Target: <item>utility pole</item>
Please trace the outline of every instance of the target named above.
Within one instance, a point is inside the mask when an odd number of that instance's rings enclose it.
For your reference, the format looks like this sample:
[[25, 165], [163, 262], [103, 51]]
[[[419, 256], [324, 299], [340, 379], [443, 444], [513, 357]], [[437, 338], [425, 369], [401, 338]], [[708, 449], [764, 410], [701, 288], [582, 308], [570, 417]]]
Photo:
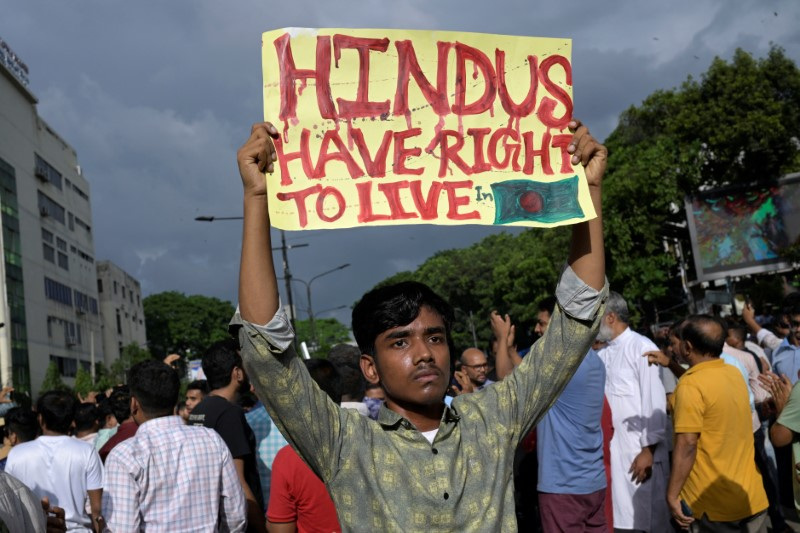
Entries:
[[[295, 328], [295, 312], [293, 303], [293, 299], [291, 287], [291, 281], [292, 277], [290, 271], [287, 251], [296, 248], [307, 247], [309, 244], [303, 244], [287, 245], [284, 230], [280, 230], [281, 238], [281, 247], [272, 247], [272, 251], [282, 250], [282, 265], [286, 282], [286, 292], [288, 297], [289, 313], [290, 320], [293, 331]], [[243, 216], [226, 217], [204, 216], [197, 216], [194, 220], [204, 222], [213, 222], [216, 220], [242, 220]]]
[[[280, 249], [282, 253], [283, 268], [286, 292], [288, 296], [289, 316], [292, 329], [296, 331], [295, 322], [295, 312], [293, 303], [293, 299], [291, 287], [291, 280], [292, 278], [288, 261], [288, 250], [292, 246], [287, 246], [285, 236], [285, 231], [280, 229], [281, 239], [281, 245]], [[306, 244], [298, 246], [308, 246]]]

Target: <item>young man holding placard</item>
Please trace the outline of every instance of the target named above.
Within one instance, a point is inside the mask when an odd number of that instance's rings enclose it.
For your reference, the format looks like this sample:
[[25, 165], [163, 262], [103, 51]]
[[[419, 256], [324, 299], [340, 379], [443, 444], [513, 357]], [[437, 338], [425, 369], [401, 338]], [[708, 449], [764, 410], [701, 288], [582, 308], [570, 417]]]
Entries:
[[405, 283], [375, 290], [364, 296], [353, 312], [353, 330], [362, 353], [361, 368], [368, 381], [383, 386], [387, 399], [377, 422], [336, 406], [312, 381], [292, 345], [293, 333], [280, 304], [270, 242], [270, 224], [264, 172], [272, 172], [278, 159], [272, 139], [279, 133], [270, 122], [253, 125], [251, 136], [237, 154], [244, 190], [244, 227], [239, 291], [240, 311], [234, 322], [242, 324], [239, 334], [244, 364], [259, 396], [284, 435], [326, 485], [334, 500], [343, 530], [402, 531], [510, 531], [516, 529], [512, 479], [514, 448], [560, 393], [587, 352], [595, 336], [607, 293], [601, 213], [601, 183], [608, 153], [579, 121], [572, 120], [568, 127], [574, 135], [568, 148], [573, 165], [584, 165], [596, 218], [574, 225], [570, 255], [556, 291], [558, 302], [546, 334], [531, 349], [533, 353], [506, 379], [478, 393], [458, 396], [448, 408], [442, 401], [450, 381], [452, 353], [450, 347], [451, 307], [422, 283]]

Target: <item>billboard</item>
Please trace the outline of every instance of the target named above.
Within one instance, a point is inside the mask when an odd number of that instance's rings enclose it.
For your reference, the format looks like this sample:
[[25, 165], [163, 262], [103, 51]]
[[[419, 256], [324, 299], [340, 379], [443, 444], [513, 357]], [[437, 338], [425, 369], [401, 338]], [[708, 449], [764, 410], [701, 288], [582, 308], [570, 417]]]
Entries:
[[698, 281], [704, 281], [733, 276], [758, 273], [786, 269], [792, 267], [780, 256], [783, 249], [800, 241], [800, 173], [787, 175], [774, 183], [734, 187], [705, 191], [693, 197], [687, 197], [685, 203], [687, 218]]

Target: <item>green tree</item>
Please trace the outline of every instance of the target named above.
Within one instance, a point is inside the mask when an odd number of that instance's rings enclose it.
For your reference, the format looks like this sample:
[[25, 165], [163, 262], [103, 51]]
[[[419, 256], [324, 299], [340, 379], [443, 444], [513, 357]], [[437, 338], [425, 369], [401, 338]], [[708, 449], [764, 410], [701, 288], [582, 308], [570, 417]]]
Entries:
[[127, 383], [127, 371], [134, 365], [142, 361], [153, 359], [149, 351], [140, 347], [134, 343], [124, 347], [119, 358], [112, 363], [110, 371], [111, 380], [113, 384], [123, 384]]
[[764, 59], [755, 59], [744, 50], [737, 50], [730, 63], [717, 57], [699, 81], [690, 78], [677, 89], [657, 91], [637, 107], [631, 107], [622, 114], [619, 124], [606, 141], [610, 155], [604, 190], [604, 208], [609, 279], [613, 287], [623, 292], [635, 310], [654, 318], [655, 306], [669, 307], [682, 299], [675, 255], [664, 244], [677, 238], [683, 243], [684, 253], [690, 250], [688, 234], [673, 230], [685, 221], [683, 199], [703, 188], [773, 181], [782, 175], [800, 168], [800, 151], [796, 139], [800, 138], [800, 70], [779, 48], [773, 47]]
[[56, 390], [62, 390], [69, 391], [71, 390], [63, 381], [57, 365], [55, 361], [51, 361], [47, 368], [45, 376], [40, 389], [40, 394], [46, 392]]
[[79, 366], [75, 379], [74, 392], [80, 396], [85, 397], [90, 392], [95, 389], [95, 387], [91, 377], [91, 373], [83, 368], [83, 366]]
[[295, 323], [298, 342], [306, 341], [310, 353], [313, 357], [326, 358], [331, 348], [337, 344], [350, 342], [351, 340], [349, 329], [335, 318], [314, 319], [314, 328], [318, 345], [313, 339], [309, 320], [296, 320]]
[[180, 292], [168, 291], [146, 297], [143, 302], [149, 348], [155, 357], [162, 358], [171, 353], [187, 354], [185, 353], [202, 354], [210, 344], [228, 337], [227, 326], [235, 310], [230, 302], [200, 295], [187, 296]]

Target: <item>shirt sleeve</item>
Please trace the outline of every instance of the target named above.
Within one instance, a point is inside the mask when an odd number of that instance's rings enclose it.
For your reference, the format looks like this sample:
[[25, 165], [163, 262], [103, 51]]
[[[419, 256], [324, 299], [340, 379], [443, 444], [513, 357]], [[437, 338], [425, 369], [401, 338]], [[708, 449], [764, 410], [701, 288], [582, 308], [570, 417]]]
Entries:
[[297, 507], [292, 488], [291, 469], [288, 462], [289, 456], [287, 448], [283, 448], [276, 456], [273, 465], [270, 493], [270, 498], [267, 513], [267, 518], [270, 522], [281, 523], [293, 522], [297, 521]]
[[800, 433], [800, 388], [796, 383], [792, 390], [789, 399], [777, 420], [777, 422], [796, 433]]
[[310, 376], [305, 366], [297, 356], [292, 343], [294, 333], [283, 308], [279, 308], [273, 319], [266, 326], [257, 326], [241, 320], [237, 312], [232, 322], [232, 328], [240, 324], [239, 337], [244, 365], [259, 398], [264, 404], [272, 420], [287, 437], [289, 443], [324, 482], [328, 482], [339, 469], [339, 462], [342, 448], [344, 421], [349, 417], [361, 417], [357, 413], [347, 414], [347, 410], [341, 410], [317, 385]]
[[102, 512], [107, 522], [108, 529], [116, 533], [135, 533], [140, 531], [141, 521], [139, 506], [141, 492], [136, 479], [136, 472], [131, 471], [121, 459], [124, 455], [119, 445], [108, 455], [105, 466], [105, 484], [102, 496]]
[[230, 452], [226, 445], [221, 445], [221, 452], [223, 456], [221, 474], [220, 514], [219, 523], [221, 532], [237, 533], [244, 532], [247, 526], [246, 503], [242, 487], [235, 469]]
[[[512, 433], [508, 437], [517, 442], [534, 426], [553, 403], [571, 378], [589, 350], [598, 330], [608, 292], [608, 284], [598, 291], [585, 284], [567, 264], [563, 272], [556, 290], [556, 297], [558, 301], [545, 334], [535, 342], [521, 363], [509, 376], [478, 393], [459, 397], [462, 410], [478, 409], [483, 419], [499, 425]], [[466, 416], [472, 417], [471, 413], [465, 412]]]
[[[639, 439], [641, 448], [666, 442], [667, 417], [666, 412], [666, 393], [659, 375], [659, 367], [649, 365], [646, 357], [638, 357], [636, 362], [638, 366], [641, 415], [643, 422], [641, 433]], [[637, 351], [642, 354], [651, 351], [658, 350], [657, 346], [648, 340], [641, 344], [641, 348]]]
[[86, 477], [86, 486], [87, 490], [103, 489], [103, 466], [97, 451], [92, 448], [88, 462]]
[[762, 328], [755, 334], [759, 344], [772, 350], [776, 350], [781, 344], [782, 340], [778, 338], [775, 334], [765, 328]]
[[674, 429], [675, 433], [701, 433], [703, 428], [704, 408], [704, 404], [701, 391], [692, 383], [684, 380], [679, 380], [674, 396], [675, 407], [673, 415], [674, 417]]

